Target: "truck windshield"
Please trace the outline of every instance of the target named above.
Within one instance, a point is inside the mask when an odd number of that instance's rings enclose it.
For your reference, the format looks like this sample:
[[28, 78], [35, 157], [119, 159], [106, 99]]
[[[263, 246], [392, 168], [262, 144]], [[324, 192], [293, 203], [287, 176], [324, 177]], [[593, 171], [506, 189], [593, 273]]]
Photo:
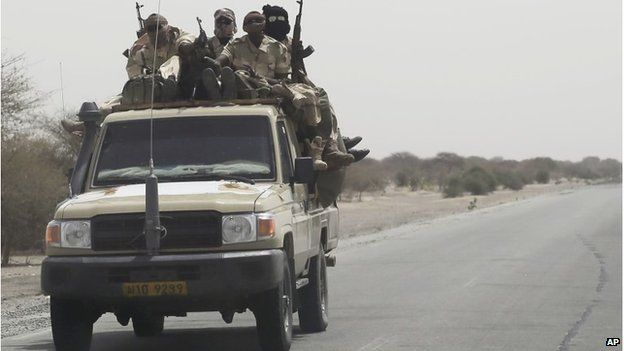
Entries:
[[[243, 117], [201, 117], [158, 119], [153, 119], [153, 149], [155, 173], [161, 182], [205, 180], [223, 179], [231, 179], [235, 176], [258, 180], [274, 178], [274, 167], [272, 141], [269, 122], [265, 116], [245, 116]], [[142, 183], [148, 174], [150, 125], [150, 120], [140, 120], [111, 123], [107, 126], [96, 165], [93, 186], [103, 186]]]

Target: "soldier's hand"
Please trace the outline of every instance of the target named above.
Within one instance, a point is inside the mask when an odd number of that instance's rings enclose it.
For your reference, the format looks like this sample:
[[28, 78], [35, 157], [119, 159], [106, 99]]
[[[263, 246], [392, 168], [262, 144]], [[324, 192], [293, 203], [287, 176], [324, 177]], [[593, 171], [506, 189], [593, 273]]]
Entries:
[[194, 49], [192, 44], [188, 42], [184, 42], [180, 44], [178, 48], [178, 52], [181, 57], [187, 57], [191, 55]]
[[247, 64], [244, 64], [245, 70], [247, 70], [252, 78], [257, 77], [257, 74], [251, 65]]

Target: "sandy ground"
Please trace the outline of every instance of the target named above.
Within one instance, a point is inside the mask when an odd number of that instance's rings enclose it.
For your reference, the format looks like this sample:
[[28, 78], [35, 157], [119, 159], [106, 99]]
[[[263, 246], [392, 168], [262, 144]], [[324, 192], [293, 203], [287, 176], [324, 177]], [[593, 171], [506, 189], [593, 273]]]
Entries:
[[361, 201], [355, 200], [351, 202], [339, 202], [341, 237], [347, 237], [368, 234], [416, 221], [426, 221], [448, 215], [470, 211], [468, 208], [471, 202], [476, 198], [476, 208], [478, 209], [521, 200], [551, 192], [567, 191], [584, 186], [584, 183], [567, 182], [559, 184], [538, 184], [528, 185], [520, 191], [498, 190], [486, 196], [467, 196], [445, 199], [441, 193], [424, 191], [410, 192], [406, 189], [387, 192], [382, 195], [364, 194]]
[[[338, 202], [341, 213], [340, 229], [342, 238], [370, 234], [411, 222], [424, 222], [437, 218], [457, 213], [468, 212], [470, 203], [476, 198], [476, 208], [483, 208], [525, 199], [547, 193], [569, 191], [586, 185], [579, 183], [561, 183], [563, 184], [529, 185], [519, 191], [500, 190], [486, 196], [467, 196], [445, 200], [440, 193], [423, 191], [411, 192], [403, 189], [390, 191], [383, 194], [363, 194], [362, 201]], [[48, 299], [40, 294], [40, 272], [42, 256], [15, 256], [10, 262], [15, 265], [1, 269], [1, 296], [2, 338], [23, 333], [28, 331], [47, 327], [48, 319]]]

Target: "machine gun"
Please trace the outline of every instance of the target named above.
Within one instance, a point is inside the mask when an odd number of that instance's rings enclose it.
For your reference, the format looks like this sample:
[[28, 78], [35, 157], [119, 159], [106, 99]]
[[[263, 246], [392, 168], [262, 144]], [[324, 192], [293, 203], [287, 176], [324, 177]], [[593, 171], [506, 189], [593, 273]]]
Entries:
[[[139, 24], [139, 30], [136, 31], [137, 37], [138, 38], [139, 38], [146, 33], [144, 22], [145, 22], [141, 15], [141, 11], [140, 9], [145, 5], [141, 5], [137, 2], [135, 2], [135, 6], [137, 15], [137, 17]], [[127, 49], [121, 54], [124, 56], [128, 58], [129, 58], [129, 49]]]
[[314, 48], [308, 45], [304, 50], [301, 38], [301, 23], [303, 0], [298, 0], [299, 8], [299, 12], [296, 17], [293, 34], [292, 43], [292, 53], [291, 62], [293, 79], [298, 82], [305, 83], [312, 85], [307, 78], [307, 73], [303, 59], [309, 56], [314, 52]]

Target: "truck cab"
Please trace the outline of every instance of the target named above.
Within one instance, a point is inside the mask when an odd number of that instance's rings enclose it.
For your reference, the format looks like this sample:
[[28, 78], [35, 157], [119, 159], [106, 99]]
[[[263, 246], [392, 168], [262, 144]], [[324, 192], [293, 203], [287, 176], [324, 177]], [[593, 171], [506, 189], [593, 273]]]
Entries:
[[[72, 180], [72, 195], [58, 206], [46, 232], [46, 258], [42, 265], [42, 291], [51, 297], [51, 313], [53, 336], [57, 349], [89, 349], [93, 325], [102, 313], [113, 312], [123, 326], [131, 321], [136, 336], [143, 337], [158, 335], [163, 329], [165, 316], [184, 316], [187, 312], [219, 311], [228, 324], [236, 313], [250, 309], [256, 317], [260, 345], [265, 350], [288, 350], [292, 334], [292, 313], [298, 311], [302, 331], [321, 332], [327, 327], [327, 302], [326, 265], [335, 261], [328, 255], [338, 244], [338, 210], [334, 204], [324, 208], [317, 201], [312, 160], [305, 157], [292, 120], [281, 109], [278, 102], [245, 100], [226, 104], [187, 105], [170, 103], [152, 108], [125, 108], [108, 115], [98, 127], [94, 122], [87, 131]], [[153, 173], [158, 177], [158, 201], [161, 230], [157, 252], [147, 251], [145, 230], [146, 196], [145, 180], [150, 171], [148, 161], [151, 155], [154, 161]]]

